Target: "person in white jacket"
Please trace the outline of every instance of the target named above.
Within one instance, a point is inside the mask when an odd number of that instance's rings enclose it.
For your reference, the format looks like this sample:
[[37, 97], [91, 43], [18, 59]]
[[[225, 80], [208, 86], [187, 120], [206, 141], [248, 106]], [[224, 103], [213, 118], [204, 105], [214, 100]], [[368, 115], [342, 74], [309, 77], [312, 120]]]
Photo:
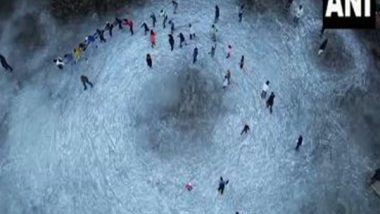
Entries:
[[296, 10], [294, 20], [294, 21], [297, 25], [299, 21], [302, 16], [303, 16], [304, 12], [303, 5], [299, 5], [299, 6]]
[[266, 81], [263, 86], [262, 88], [261, 97], [263, 99], [265, 99], [268, 91], [269, 90], [269, 86], [270, 82], [268, 81]]

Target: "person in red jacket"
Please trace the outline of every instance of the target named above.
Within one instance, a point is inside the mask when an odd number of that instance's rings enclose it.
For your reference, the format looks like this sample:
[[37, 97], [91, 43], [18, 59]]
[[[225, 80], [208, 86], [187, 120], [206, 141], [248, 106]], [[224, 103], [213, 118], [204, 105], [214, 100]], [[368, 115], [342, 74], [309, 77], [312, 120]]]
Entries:
[[124, 24], [128, 26], [131, 33], [132, 36], [134, 34], [133, 27], [133, 21], [132, 20], [124, 19]]
[[156, 44], [156, 35], [154, 31], [152, 30], [151, 29], [150, 36], [150, 40], [152, 48], [154, 48], [154, 47]]

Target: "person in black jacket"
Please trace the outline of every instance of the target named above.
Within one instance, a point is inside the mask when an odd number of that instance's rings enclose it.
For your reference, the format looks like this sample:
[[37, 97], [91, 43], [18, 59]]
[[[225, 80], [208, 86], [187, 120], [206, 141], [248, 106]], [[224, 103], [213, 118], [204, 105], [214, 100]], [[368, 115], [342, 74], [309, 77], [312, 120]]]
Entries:
[[174, 38], [172, 34], [169, 34], [169, 43], [171, 47], [171, 51], [175, 50], [174, 49], [174, 41], [175, 43]]
[[198, 53], [198, 49], [199, 48], [195, 47], [193, 53], [193, 64], [195, 64], [197, 60]]
[[295, 150], [298, 151], [300, 150], [298, 149], [302, 146], [303, 142], [303, 138], [302, 135], [300, 135], [297, 141], [297, 144]]
[[147, 24], [145, 22], [140, 26], [144, 28], [144, 35], [148, 35], [147, 34], [150, 30]]
[[97, 29], [96, 31], [99, 38], [101, 42], [106, 42], [106, 39], [104, 37], [104, 30]]
[[88, 83], [91, 87], [92, 89], [93, 87], [93, 83], [89, 81], [88, 77], [84, 75], [81, 75], [80, 80], [81, 78], [81, 81], [84, 87], [84, 90], [87, 90], [87, 85]]
[[178, 36], [180, 39], [180, 48], [184, 47], [183, 46], [183, 43], [185, 43], [185, 38], [183, 34], [181, 32]]
[[250, 128], [248, 124], [245, 124], [245, 125], [241, 133], [241, 135], [246, 134], [250, 131]]
[[223, 177], [220, 177], [219, 185], [218, 189], [218, 193], [219, 191], [221, 195], [223, 195], [225, 187], [229, 182], [229, 180], [225, 181], [224, 182]]
[[6, 60], [6, 58], [2, 55], [0, 53], [0, 62], [3, 68], [8, 71], [11, 72], [13, 72], [13, 68], [10, 66]]
[[122, 28], [123, 30], [122, 21], [122, 20], [117, 17], [115, 18], [115, 22], [118, 26], [120, 31]]
[[215, 18], [214, 23], [216, 24], [218, 22], [220, 14], [220, 11], [218, 5], [216, 5], [215, 8]]
[[152, 67], [152, 59], [150, 54], [147, 54], [146, 56], [146, 60], [147, 64], [151, 69]]
[[113, 24], [112, 24], [108, 22], [107, 22], [105, 27], [106, 28], [104, 29], [109, 31], [109, 36], [112, 37], [113, 26], [114, 28]]
[[274, 103], [275, 94], [272, 92], [271, 93], [267, 101], [266, 100], [267, 108], [269, 108], [271, 114], [272, 112], [272, 110]]

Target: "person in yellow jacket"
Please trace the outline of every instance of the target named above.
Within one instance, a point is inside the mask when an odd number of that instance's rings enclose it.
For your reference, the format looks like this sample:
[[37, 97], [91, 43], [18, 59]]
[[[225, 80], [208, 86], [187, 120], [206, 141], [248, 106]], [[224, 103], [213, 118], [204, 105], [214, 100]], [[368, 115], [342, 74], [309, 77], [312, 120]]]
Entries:
[[80, 60], [82, 53], [82, 52], [81, 48], [77, 47], [78, 48], [75, 48], [73, 52], [74, 52], [75, 61], [78, 62]]

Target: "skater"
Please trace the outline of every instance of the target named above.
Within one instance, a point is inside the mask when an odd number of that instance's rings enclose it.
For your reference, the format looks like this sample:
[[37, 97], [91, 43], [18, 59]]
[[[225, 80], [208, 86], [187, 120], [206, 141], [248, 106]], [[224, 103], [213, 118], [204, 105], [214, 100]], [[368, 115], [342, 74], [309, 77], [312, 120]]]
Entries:
[[231, 74], [230, 70], [227, 70], [227, 72], [225, 76], [224, 77], [223, 85], [223, 89], [226, 89], [231, 83]]
[[217, 36], [218, 30], [215, 25], [214, 23], [212, 26], [211, 33], [212, 31], [212, 41], [215, 42], [217, 41]]
[[6, 70], [10, 72], [13, 72], [13, 68], [9, 65], [6, 59], [3, 55], [0, 54], [0, 62], [3, 68]]
[[249, 124], [248, 126], [246, 123], [241, 133], [241, 136], [248, 133], [250, 130]]
[[77, 63], [80, 59], [82, 55], [82, 50], [78, 47], [73, 50], [73, 51], [75, 59], [75, 63]]
[[108, 30], [109, 32], [109, 36], [112, 37], [113, 26], [114, 28], [113, 24], [112, 24], [108, 22], [107, 22], [105, 26], [105, 30]]
[[90, 35], [85, 38], [85, 42], [87, 47], [91, 44], [95, 43], [96, 39], [96, 37], [95, 39], [96, 34], [94, 35]]
[[230, 45], [228, 45], [227, 55], [226, 58], [229, 59], [232, 55], [232, 46]]
[[170, 20], [169, 23], [171, 26], [171, 34], [173, 34], [175, 30], [175, 25], [173, 20]]
[[322, 55], [326, 48], [328, 43], [328, 39], [325, 39], [322, 43], [319, 48], [318, 55], [318, 56]]
[[82, 42], [81, 43], [80, 42], [78, 46], [81, 50], [81, 51], [85, 52], [87, 48], [87, 47], [86, 43]]
[[150, 40], [152, 48], [154, 48], [156, 44], [156, 35], [154, 31], [152, 29], [150, 32]]
[[216, 47], [216, 43], [211, 47], [211, 51], [209, 53], [213, 59], [214, 55], [215, 56]]
[[194, 33], [192, 24], [189, 24], [190, 39], [190, 40], [195, 39], [195, 33]]
[[104, 30], [97, 29], [96, 31], [99, 38], [101, 42], [105, 43], [106, 41], [106, 39], [104, 37]]
[[292, 5], [294, 0], [287, 0], [287, 2], [285, 7], [288, 11]]
[[172, 52], [174, 49], [174, 41], [175, 43], [174, 38], [172, 34], [167, 35], [169, 36], [169, 42], [171, 49]]
[[198, 53], [198, 49], [199, 48], [195, 47], [193, 53], [193, 64], [195, 64], [197, 60]]
[[173, 13], [176, 14], [178, 6], [178, 2], [176, 0], [172, 0], [173, 8]]
[[163, 19], [163, 28], [165, 29], [166, 28], [166, 24], [168, 17], [165, 11], [162, 9], [160, 12], [160, 17], [164, 18]]
[[267, 101], [266, 102], [267, 108], [269, 108], [271, 114], [272, 114], [272, 110], [274, 102], [275, 95], [272, 91]]
[[53, 60], [53, 61], [60, 70], [63, 70], [65, 64], [64, 63], [62, 58], [60, 57], [58, 57]]
[[186, 184], [185, 187], [188, 191], [191, 191], [193, 188], [193, 186], [190, 182]]
[[152, 25], [154, 29], [157, 21], [156, 17], [154, 13], [152, 13], [150, 17], [151, 17], [152, 21]]
[[297, 144], [295, 150], [298, 151], [300, 150], [298, 149], [302, 146], [303, 142], [303, 138], [302, 135], [300, 135], [297, 141]]
[[134, 35], [133, 25], [134, 25], [132, 20], [124, 19], [124, 24], [128, 26], [130, 31], [131, 35]]
[[146, 37], [147, 34], [150, 30], [147, 24], [144, 22], [141, 26], [143, 29], [144, 27], [144, 34]]
[[265, 99], [268, 91], [269, 90], [269, 86], [270, 82], [268, 81], [266, 81], [263, 86], [262, 88], [261, 97], [263, 99]]
[[220, 14], [220, 11], [218, 5], [216, 5], [215, 8], [215, 17], [214, 24], [216, 24], [218, 22]]
[[82, 83], [84, 87], [84, 90], [87, 90], [87, 85], [88, 83], [91, 87], [92, 89], [93, 87], [93, 83], [90, 82], [87, 76], [81, 75], [81, 77], [80, 78]]
[[297, 24], [298, 24], [300, 19], [303, 15], [304, 12], [303, 7], [304, 6], [300, 5], [299, 6], [296, 10], [295, 16], [294, 19], [294, 23]]
[[147, 54], [146, 56], [146, 60], [147, 64], [151, 69], [152, 67], [152, 59], [150, 54]]
[[181, 32], [178, 36], [180, 39], [180, 48], [184, 47], [183, 46], [183, 43], [187, 42], [185, 41], [185, 37], [184, 36]]
[[119, 30], [122, 30], [123, 28], [122, 24], [122, 20], [117, 17], [115, 17], [115, 22], [118, 26]]
[[224, 181], [223, 178], [224, 177], [220, 177], [219, 185], [218, 189], [218, 193], [219, 191], [221, 195], [223, 195], [225, 187], [229, 182], [229, 180]]
[[240, 69], [243, 69], [244, 65], [245, 58], [243, 54], [240, 61]]
[[238, 15], [239, 17], [239, 22], [242, 22], [243, 15], [245, 7], [244, 3], [243, 5], [240, 6]]
[[380, 168], [376, 169], [374, 174], [371, 178], [370, 184], [372, 185], [373, 184], [378, 181], [380, 181]]

